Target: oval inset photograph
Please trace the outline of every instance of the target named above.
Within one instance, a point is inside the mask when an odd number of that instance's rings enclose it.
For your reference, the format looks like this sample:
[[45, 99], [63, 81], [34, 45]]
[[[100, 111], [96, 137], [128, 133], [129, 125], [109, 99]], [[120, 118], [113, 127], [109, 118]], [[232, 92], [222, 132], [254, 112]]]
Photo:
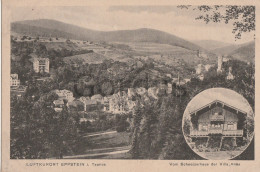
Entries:
[[252, 109], [247, 100], [243, 96], [232, 90], [224, 88], [212, 88], [203, 91], [195, 96], [188, 104], [183, 115], [182, 128], [185, 139], [190, 148], [197, 154], [203, 158], [213, 160], [220, 160], [233, 159], [242, 153], [249, 145], [254, 135], [254, 114]]

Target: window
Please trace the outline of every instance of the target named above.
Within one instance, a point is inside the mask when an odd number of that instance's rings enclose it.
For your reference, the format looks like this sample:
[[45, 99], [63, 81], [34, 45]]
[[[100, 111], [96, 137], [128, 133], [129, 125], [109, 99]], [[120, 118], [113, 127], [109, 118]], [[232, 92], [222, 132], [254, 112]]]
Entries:
[[234, 129], [234, 125], [232, 124], [228, 124], [227, 127], [228, 130], [233, 130]]

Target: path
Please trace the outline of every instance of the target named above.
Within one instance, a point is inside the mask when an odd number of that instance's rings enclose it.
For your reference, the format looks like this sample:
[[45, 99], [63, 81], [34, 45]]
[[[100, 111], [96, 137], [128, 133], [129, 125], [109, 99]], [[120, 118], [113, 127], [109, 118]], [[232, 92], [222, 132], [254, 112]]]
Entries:
[[89, 137], [103, 135], [116, 133], [118, 131], [109, 131], [107, 132], [99, 133], [95, 134], [91, 134], [89, 135], [83, 136], [84, 138]]
[[[126, 153], [130, 150], [129, 146], [124, 146], [126, 147], [118, 147], [112, 148], [98, 149], [94, 149], [90, 151], [89, 152], [88, 154], [78, 155], [69, 156], [65, 156], [63, 157], [64, 159], [85, 158], [97, 156], [102, 156], [111, 155], [115, 154]], [[111, 152], [95, 153], [91, 153], [97, 151], [111, 150], [112, 149], [119, 149]]]

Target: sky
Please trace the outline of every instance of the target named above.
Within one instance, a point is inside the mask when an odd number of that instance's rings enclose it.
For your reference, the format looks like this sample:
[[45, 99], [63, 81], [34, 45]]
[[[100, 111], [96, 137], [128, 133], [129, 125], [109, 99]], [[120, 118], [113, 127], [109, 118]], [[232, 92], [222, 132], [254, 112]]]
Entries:
[[104, 31], [129, 30], [143, 28], [151, 28], [167, 32], [188, 40], [215, 40], [230, 43], [239, 44], [254, 40], [254, 32], [243, 34], [241, 40], [235, 40], [235, 36], [232, 32], [233, 27], [232, 24], [214, 23], [205, 24], [205, 22], [198, 20], [194, 18], [200, 14], [198, 12], [191, 9], [181, 9], [174, 6], [88, 6], [86, 7], [19, 7], [12, 9], [12, 21], [17, 21], [39, 19], [52, 19], [90, 29]]

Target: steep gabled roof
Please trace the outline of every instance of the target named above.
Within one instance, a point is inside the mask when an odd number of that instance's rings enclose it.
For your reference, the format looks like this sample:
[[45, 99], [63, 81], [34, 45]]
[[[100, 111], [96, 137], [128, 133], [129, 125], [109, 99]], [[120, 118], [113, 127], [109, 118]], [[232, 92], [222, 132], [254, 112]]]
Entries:
[[193, 114], [199, 111], [204, 109], [205, 108], [209, 107], [214, 104], [217, 103], [219, 103], [223, 105], [224, 106], [226, 106], [240, 112], [244, 114], [247, 114], [247, 112], [246, 112], [240, 108], [236, 107], [235, 107], [224, 102], [219, 100], [216, 100], [212, 101], [212, 102], [205, 105], [197, 109], [190, 112], [190, 114]]
[[226, 107], [231, 108], [242, 113], [247, 114], [251, 116], [253, 115], [253, 111], [246, 99], [243, 96], [232, 90], [224, 88], [212, 88], [203, 91], [194, 97], [189, 103], [186, 109], [188, 114], [194, 113], [207, 107], [215, 103], [218, 103], [223, 105]]

